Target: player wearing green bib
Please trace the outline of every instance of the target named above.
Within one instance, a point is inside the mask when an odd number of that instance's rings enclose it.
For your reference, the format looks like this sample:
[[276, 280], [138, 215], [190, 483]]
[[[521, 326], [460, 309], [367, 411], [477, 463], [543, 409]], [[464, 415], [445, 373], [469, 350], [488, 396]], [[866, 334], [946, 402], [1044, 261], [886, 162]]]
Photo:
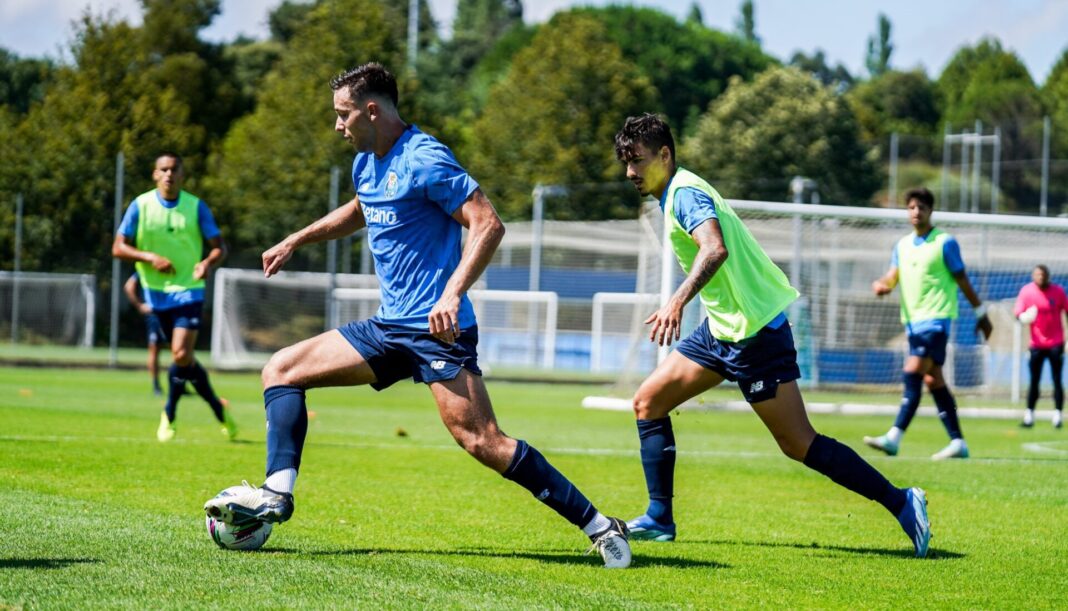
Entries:
[[675, 349], [642, 384], [633, 399], [649, 501], [647, 512], [628, 523], [632, 538], [672, 542], [678, 534], [672, 512], [673, 483], [676, 446], [669, 413], [685, 401], [727, 380], [737, 381], [744, 396], [772, 434], [784, 454], [829, 477], [833, 481], [884, 506], [899, 520], [920, 558], [927, 554], [930, 532], [924, 491], [918, 488], [898, 489], [850, 448], [815, 431], [809, 421], [796, 381], [800, 376], [792, 335], [784, 311], [799, 295], [723, 198], [701, 177], [676, 165], [674, 140], [667, 124], [652, 114], [628, 118], [615, 140], [616, 155], [626, 167], [626, 174], [642, 194], [658, 197], [665, 214], [665, 222], [671, 224], [670, 239], [675, 255], [688, 275], [667, 303], [645, 320], [651, 327], [650, 339], [663, 346], [680, 339], [683, 307], [698, 294], [707, 314], [707, 320]]
[[157, 157], [152, 176], [157, 188], [140, 195], [128, 206], [113, 243], [112, 256], [134, 263], [142, 289], [144, 306], [158, 318], [163, 339], [170, 343], [173, 361], [170, 367], [168, 395], [156, 436], [162, 443], [174, 438], [177, 403], [188, 381], [209, 406], [222, 426], [222, 433], [232, 440], [236, 437], [237, 428], [224, 401], [214, 393], [206, 372], [195, 359], [194, 350], [201, 319], [206, 279], [211, 270], [220, 264], [226, 253], [226, 248], [210, 210], [203, 201], [181, 189], [184, 172], [181, 157], [172, 153], [164, 153]]
[[893, 426], [884, 436], [863, 438], [866, 444], [891, 456], [897, 455], [901, 439], [918, 408], [923, 385], [926, 385], [934, 400], [940, 417], [950, 437], [950, 443], [931, 457], [936, 460], [968, 457], [969, 451], [961, 432], [955, 400], [947, 385], [942, 372], [952, 320], [958, 317], [958, 287], [976, 310], [977, 328], [988, 338], [992, 328], [979, 298], [969, 281], [957, 242], [953, 237], [932, 225], [930, 220], [934, 205], [934, 195], [925, 188], [915, 188], [905, 193], [906, 205], [914, 231], [899, 240], [892, 251], [890, 267], [886, 274], [872, 284], [873, 293], [880, 297], [890, 293], [896, 285], [900, 287], [900, 315], [908, 336], [909, 352], [904, 368], [904, 391], [899, 413]]

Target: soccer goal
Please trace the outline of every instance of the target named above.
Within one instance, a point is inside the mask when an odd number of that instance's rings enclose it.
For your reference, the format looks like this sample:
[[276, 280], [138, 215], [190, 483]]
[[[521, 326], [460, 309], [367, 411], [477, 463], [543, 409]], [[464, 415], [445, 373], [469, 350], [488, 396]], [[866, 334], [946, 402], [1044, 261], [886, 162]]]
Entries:
[[[877, 299], [869, 287], [889, 266], [892, 245], [911, 230], [903, 209], [848, 207], [730, 200], [730, 203], [774, 262], [783, 270], [803, 296], [788, 309], [803, 376], [802, 383], [814, 387], [862, 392], [894, 391], [900, 384], [900, 371], [907, 352], [907, 341], [900, 321], [897, 293]], [[945, 373], [952, 386], [963, 391], [1011, 401], [1017, 398], [1021, 364], [1027, 350], [1021, 350], [1020, 329], [1011, 312], [1014, 299], [1038, 262], [1050, 266], [1053, 282], [1064, 284], [1068, 277], [1068, 219], [947, 212], [935, 209], [934, 224], [957, 237], [971, 282], [988, 307], [996, 331], [986, 343], [973, 332], [975, 321], [973, 309], [961, 295], [960, 315], [952, 330]], [[627, 398], [655, 364], [647, 357], [649, 343], [644, 325], [633, 326], [629, 338], [617, 340], [629, 346], [619, 383], [608, 395]], [[641, 283], [661, 286], [658, 302], [662, 304], [677, 287], [683, 276], [661, 232], [658, 236], [663, 267], [647, 266], [642, 273], [657, 275]], [[663, 225], [662, 214], [646, 209], [650, 224]]]
[[71, 274], [28, 272], [0, 272], [0, 337], [9, 337], [13, 343], [66, 345], [92, 348], [94, 338], [96, 309], [95, 276], [88, 274]]

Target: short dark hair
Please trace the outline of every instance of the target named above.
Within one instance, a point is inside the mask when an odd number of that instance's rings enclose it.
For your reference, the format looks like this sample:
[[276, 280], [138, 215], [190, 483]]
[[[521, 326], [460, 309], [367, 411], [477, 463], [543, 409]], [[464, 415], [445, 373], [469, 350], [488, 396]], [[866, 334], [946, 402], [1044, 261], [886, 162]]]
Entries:
[[153, 161], [153, 168], [159, 159], [166, 157], [173, 158], [177, 163], [178, 167], [184, 167], [184, 160], [180, 155], [173, 151], [166, 150], [157, 154]]
[[1037, 264], [1034, 269], [1038, 269], [1044, 272], [1044, 274], [1048, 277], [1050, 276], [1050, 272], [1048, 267], [1044, 264]]
[[354, 101], [359, 101], [370, 95], [377, 95], [385, 97], [392, 101], [395, 107], [398, 103], [398, 89], [395, 77], [382, 65], [376, 62], [369, 62], [332, 77], [330, 82], [331, 88], [336, 91], [342, 88], [347, 88]]
[[905, 192], [904, 198], [905, 204], [914, 199], [918, 201], [930, 209], [934, 209], [935, 199], [931, 191], [924, 187], [916, 187]]
[[652, 151], [657, 152], [664, 146], [668, 146], [673, 161], [675, 157], [675, 143], [669, 125], [662, 119], [656, 115], [649, 113], [627, 118], [622, 129], [615, 137], [615, 151], [618, 160], [626, 162], [635, 157], [635, 145], [640, 143]]

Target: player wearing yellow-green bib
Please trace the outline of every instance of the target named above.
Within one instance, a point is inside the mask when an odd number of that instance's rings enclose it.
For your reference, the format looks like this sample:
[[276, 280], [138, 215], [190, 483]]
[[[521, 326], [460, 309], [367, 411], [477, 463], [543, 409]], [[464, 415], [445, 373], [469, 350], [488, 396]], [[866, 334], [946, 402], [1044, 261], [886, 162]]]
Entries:
[[935, 200], [933, 194], [925, 188], [916, 188], [905, 192], [906, 205], [914, 231], [899, 240], [892, 251], [890, 267], [886, 274], [872, 284], [873, 293], [880, 297], [890, 293], [896, 285], [900, 287], [900, 315], [908, 336], [909, 354], [904, 367], [904, 392], [899, 412], [893, 427], [883, 436], [863, 438], [866, 444], [891, 456], [897, 455], [901, 439], [918, 408], [923, 384], [927, 386], [935, 402], [940, 417], [950, 437], [950, 443], [931, 457], [936, 460], [968, 457], [969, 451], [961, 432], [955, 401], [942, 374], [951, 323], [958, 315], [958, 288], [976, 309], [977, 327], [988, 338], [992, 328], [979, 298], [968, 279], [956, 239], [930, 224]]
[[913, 543], [916, 556], [926, 556], [930, 537], [925, 494], [920, 488], [898, 489], [849, 447], [817, 433], [810, 424], [796, 380], [800, 377], [792, 335], [783, 310], [799, 295], [723, 198], [702, 178], [676, 164], [674, 140], [667, 124], [654, 114], [628, 118], [615, 140], [615, 153], [640, 193], [657, 197], [671, 226], [670, 239], [674, 254], [688, 275], [670, 299], [645, 321], [651, 325], [650, 339], [665, 346], [679, 339], [683, 307], [698, 294], [708, 319], [682, 342], [642, 384], [633, 399], [649, 501], [647, 512], [627, 523], [633, 538], [672, 542], [677, 534], [672, 505], [676, 445], [669, 413], [680, 404], [726, 380], [737, 381], [745, 397], [788, 457], [801, 462], [846, 488], [880, 503], [895, 516]]
[[177, 404], [187, 381], [211, 407], [215, 416], [223, 425], [222, 432], [232, 440], [236, 435], [236, 426], [225, 404], [212, 389], [207, 372], [195, 361], [194, 350], [201, 319], [206, 277], [224, 258], [227, 250], [207, 204], [180, 188], [184, 174], [182, 159], [174, 153], [163, 153], [156, 158], [152, 176], [157, 188], [139, 195], [128, 207], [113, 243], [112, 256], [134, 263], [143, 291], [143, 304], [158, 318], [163, 339], [170, 342], [173, 362], [170, 367], [168, 395], [156, 436], [162, 443], [173, 439]]

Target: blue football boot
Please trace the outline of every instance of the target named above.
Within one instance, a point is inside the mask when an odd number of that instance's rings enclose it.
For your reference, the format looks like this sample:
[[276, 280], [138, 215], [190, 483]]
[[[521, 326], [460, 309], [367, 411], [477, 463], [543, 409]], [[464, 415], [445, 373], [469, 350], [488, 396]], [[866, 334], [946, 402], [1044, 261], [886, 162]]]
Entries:
[[906, 489], [906, 504], [897, 518], [901, 526], [912, 542], [914, 546], [916, 557], [923, 558], [927, 556], [930, 539], [932, 535], [927, 510], [927, 501], [925, 491], [916, 487]]
[[667, 542], [674, 541], [676, 536], [676, 525], [673, 523], [662, 524], [644, 514], [626, 523], [630, 533], [630, 538], [636, 540], [649, 540], [661, 542]]

